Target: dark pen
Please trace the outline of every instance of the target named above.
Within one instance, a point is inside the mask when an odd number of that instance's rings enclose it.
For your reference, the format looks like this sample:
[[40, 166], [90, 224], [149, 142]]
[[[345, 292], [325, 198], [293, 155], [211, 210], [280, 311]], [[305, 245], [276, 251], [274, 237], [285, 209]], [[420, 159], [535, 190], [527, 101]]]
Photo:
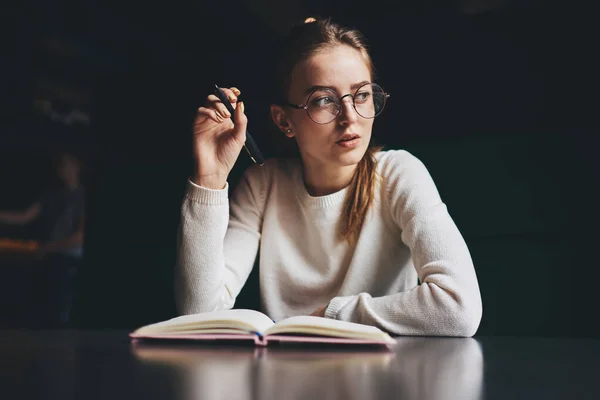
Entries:
[[[261, 167], [264, 163], [264, 158], [261, 152], [257, 146], [253, 138], [250, 134], [248, 130], [246, 130], [246, 141], [244, 145], [246, 151], [254, 163], [259, 164]], [[215, 85], [215, 94], [219, 99], [225, 106], [231, 115], [231, 118], [235, 123], [234, 118], [234, 113], [235, 111], [232, 106], [226, 95], [218, 85]]]

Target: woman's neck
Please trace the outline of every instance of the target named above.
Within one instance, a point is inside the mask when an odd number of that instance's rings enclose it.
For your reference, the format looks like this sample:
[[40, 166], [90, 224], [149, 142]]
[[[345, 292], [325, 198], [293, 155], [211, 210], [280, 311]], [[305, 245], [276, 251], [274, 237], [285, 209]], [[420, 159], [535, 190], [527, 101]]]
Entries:
[[328, 195], [339, 191], [348, 186], [351, 182], [357, 167], [357, 165], [353, 165], [341, 167], [325, 167], [327, 166], [310, 167], [305, 165], [303, 169], [303, 176], [305, 186], [309, 195], [315, 197]]
[[75, 190], [79, 188], [80, 187], [80, 183], [79, 180], [65, 180], [64, 182], [64, 186], [66, 190], [70, 192]]

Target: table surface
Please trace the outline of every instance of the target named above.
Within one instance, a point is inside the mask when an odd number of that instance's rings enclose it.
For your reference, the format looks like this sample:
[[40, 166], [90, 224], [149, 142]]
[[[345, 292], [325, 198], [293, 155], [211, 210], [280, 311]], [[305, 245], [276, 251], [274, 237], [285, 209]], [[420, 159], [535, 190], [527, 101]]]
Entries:
[[389, 351], [348, 347], [335, 349], [292, 345], [260, 349], [240, 344], [184, 344], [131, 343], [126, 332], [104, 331], [58, 331], [0, 330], [0, 395], [4, 399], [169, 399], [307, 399], [316, 400], [339, 399], [458, 399], [462, 400], [483, 399], [600, 399], [600, 339], [481, 337], [465, 339], [401, 337]]

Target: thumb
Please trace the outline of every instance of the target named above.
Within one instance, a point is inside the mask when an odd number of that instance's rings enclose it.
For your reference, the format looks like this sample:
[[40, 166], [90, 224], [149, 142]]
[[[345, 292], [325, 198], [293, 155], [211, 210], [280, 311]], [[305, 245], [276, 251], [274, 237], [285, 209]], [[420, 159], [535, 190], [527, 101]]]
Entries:
[[246, 140], [247, 118], [244, 112], [244, 106], [243, 102], [238, 102], [235, 111], [235, 119], [233, 135], [243, 144]]

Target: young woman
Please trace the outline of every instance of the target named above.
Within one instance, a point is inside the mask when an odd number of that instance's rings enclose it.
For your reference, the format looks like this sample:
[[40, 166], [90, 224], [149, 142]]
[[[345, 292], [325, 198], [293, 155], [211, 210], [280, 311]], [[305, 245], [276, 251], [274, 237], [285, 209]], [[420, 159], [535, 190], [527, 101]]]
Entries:
[[242, 102], [237, 102], [240, 91], [234, 87], [224, 90], [235, 108], [234, 125], [224, 105], [213, 95], [208, 96], [206, 106], [199, 108], [194, 127], [195, 170], [188, 183], [182, 207], [176, 276], [177, 301], [180, 312], [186, 314], [231, 308], [248, 277], [260, 248], [260, 291], [262, 310], [276, 320], [295, 315], [313, 315], [376, 326], [392, 334], [413, 335], [473, 336], [478, 328], [482, 314], [482, 305], [476, 273], [466, 243], [449, 214], [425, 166], [415, 156], [404, 150], [383, 150], [370, 146], [373, 120], [384, 108], [387, 95], [373, 80], [373, 66], [363, 38], [358, 31], [341, 27], [327, 19], [295, 26], [289, 33], [279, 65], [279, 85], [283, 101], [271, 106], [272, 119], [281, 132], [298, 145], [299, 157], [270, 159], [262, 166], [248, 167], [229, 200], [227, 178], [244, 144], [247, 121]]

